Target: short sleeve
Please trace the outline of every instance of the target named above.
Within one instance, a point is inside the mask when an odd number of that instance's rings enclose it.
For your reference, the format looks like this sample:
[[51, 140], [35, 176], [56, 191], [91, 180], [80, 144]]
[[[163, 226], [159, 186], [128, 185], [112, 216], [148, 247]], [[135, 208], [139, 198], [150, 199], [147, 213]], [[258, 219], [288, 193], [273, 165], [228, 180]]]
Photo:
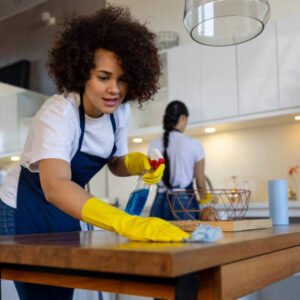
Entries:
[[152, 141], [149, 146], [148, 148], [147, 155], [150, 157], [152, 153], [153, 148], [154, 149], [158, 149], [161, 153], [163, 152], [162, 145], [162, 139], [159, 139]]
[[194, 145], [193, 150], [194, 148], [194, 152], [195, 160], [196, 162], [204, 159], [205, 158], [205, 154], [203, 146], [198, 140], [193, 140]]
[[42, 107], [33, 120], [25, 145], [23, 156], [25, 166], [29, 167], [33, 171], [37, 171], [38, 167], [37, 164], [41, 159], [52, 158], [62, 159], [69, 163], [76, 150], [76, 144], [78, 144], [79, 135], [78, 114], [76, 114], [76, 108], [69, 102], [63, 98], [62, 99], [50, 98]]

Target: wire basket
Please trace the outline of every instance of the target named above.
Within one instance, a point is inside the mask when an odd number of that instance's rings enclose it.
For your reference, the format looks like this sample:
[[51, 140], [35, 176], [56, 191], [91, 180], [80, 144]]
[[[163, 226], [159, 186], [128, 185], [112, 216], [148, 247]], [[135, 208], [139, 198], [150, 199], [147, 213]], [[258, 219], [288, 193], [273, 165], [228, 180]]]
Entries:
[[206, 196], [204, 200], [199, 200], [200, 191], [196, 190], [177, 190], [167, 193], [168, 202], [175, 220], [198, 220], [209, 221], [232, 220], [240, 220], [244, 218], [248, 208], [251, 194], [251, 190], [239, 189], [215, 189], [206, 191]]
[[178, 33], [170, 31], [161, 31], [156, 34], [156, 39], [155, 43], [158, 50], [162, 50], [170, 48], [178, 45], [179, 43], [179, 37]]

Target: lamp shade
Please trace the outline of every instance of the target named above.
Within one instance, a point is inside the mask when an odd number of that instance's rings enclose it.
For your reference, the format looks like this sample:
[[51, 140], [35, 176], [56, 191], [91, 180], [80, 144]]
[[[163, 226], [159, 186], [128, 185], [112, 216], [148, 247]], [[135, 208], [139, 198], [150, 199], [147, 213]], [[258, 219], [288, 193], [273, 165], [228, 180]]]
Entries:
[[263, 30], [270, 15], [270, 4], [265, 0], [185, 0], [184, 23], [193, 40], [201, 44], [213, 46], [228, 46], [242, 43], [252, 39], [259, 35]]

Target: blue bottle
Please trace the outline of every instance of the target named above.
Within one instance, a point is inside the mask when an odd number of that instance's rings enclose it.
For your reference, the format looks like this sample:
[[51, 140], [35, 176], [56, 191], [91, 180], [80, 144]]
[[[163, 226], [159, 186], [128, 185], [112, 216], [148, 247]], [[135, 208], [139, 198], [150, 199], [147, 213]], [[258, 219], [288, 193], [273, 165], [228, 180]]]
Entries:
[[140, 215], [147, 201], [150, 190], [150, 185], [145, 184], [142, 179], [140, 176], [133, 192], [130, 194], [128, 202], [125, 209], [126, 212], [132, 215]]
[[[132, 215], [139, 215], [141, 214], [146, 203], [148, 198], [151, 186], [147, 184], [142, 180], [142, 176], [139, 176], [137, 182], [137, 183], [134, 189], [131, 193], [129, 197], [129, 199], [125, 208], [125, 212], [126, 212]], [[158, 149], [153, 149], [150, 160], [150, 163], [152, 167], [152, 169], [156, 169], [160, 164], [164, 163], [164, 159], [162, 155]]]

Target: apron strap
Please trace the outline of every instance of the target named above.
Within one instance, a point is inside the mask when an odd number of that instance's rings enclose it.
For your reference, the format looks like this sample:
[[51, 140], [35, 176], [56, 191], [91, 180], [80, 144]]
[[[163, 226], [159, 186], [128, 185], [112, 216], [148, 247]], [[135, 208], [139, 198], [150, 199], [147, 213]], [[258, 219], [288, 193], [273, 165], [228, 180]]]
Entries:
[[[116, 128], [116, 124], [115, 119], [113, 114], [110, 114], [110, 118], [113, 130], [114, 135], [115, 137]], [[117, 149], [115, 141], [114, 140], [114, 145], [110, 155], [111, 158], [113, 156]]]
[[112, 124], [114, 135], [116, 131], [116, 124], [115, 119], [113, 114], [110, 114], [110, 119]]
[[80, 125], [81, 133], [80, 135], [78, 147], [77, 151], [79, 151], [81, 148], [83, 140], [85, 127], [85, 117], [84, 113], [83, 100], [82, 93], [80, 93], [80, 102], [79, 109]]

